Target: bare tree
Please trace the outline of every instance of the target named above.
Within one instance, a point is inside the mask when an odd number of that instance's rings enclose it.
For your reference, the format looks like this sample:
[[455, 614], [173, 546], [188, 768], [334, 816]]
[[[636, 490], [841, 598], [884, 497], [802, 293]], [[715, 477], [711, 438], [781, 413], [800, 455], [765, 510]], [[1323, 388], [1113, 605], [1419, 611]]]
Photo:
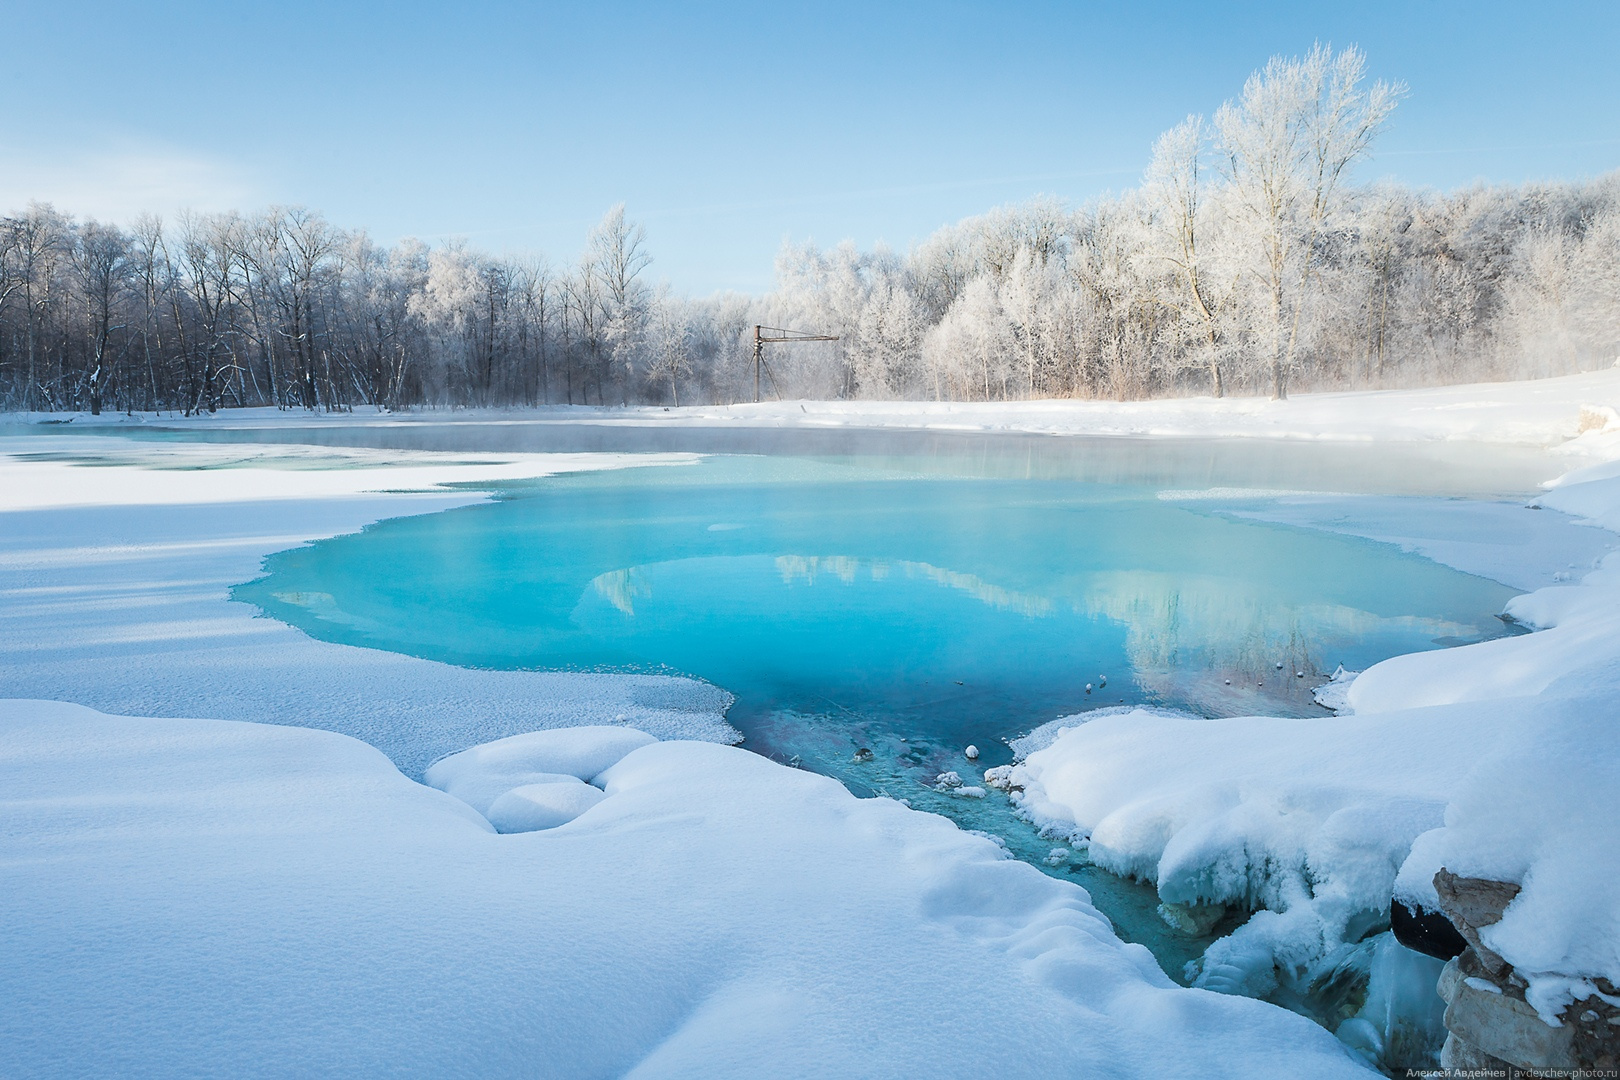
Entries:
[[76, 277], [88, 309], [90, 354], [86, 379], [91, 415], [101, 414], [107, 367], [107, 348], [113, 330], [115, 308], [129, 280], [131, 269], [128, 239], [116, 228], [91, 219], [81, 228], [74, 254]]

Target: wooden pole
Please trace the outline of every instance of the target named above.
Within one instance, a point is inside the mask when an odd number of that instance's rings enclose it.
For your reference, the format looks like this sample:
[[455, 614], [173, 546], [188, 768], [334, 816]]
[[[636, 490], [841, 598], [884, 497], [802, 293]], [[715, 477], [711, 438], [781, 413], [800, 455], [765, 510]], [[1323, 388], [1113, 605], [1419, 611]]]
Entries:
[[755, 402], [759, 403], [761, 399], [761, 386], [760, 381], [763, 353], [762, 326], [756, 325], [754, 329], [754, 344], [753, 349], [755, 364]]

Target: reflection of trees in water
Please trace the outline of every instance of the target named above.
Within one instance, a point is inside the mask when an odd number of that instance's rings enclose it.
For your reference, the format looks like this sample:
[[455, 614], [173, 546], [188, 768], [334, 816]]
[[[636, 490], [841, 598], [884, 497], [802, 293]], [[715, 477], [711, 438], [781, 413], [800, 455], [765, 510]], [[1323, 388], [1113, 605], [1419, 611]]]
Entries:
[[627, 616], [634, 617], [634, 601], [639, 598], [646, 598], [652, 595], [651, 585], [639, 568], [633, 567], [604, 573], [593, 579], [592, 584], [596, 592], [607, 600], [617, 609]]
[[860, 559], [848, 556], [791, 556], [776, 557], [775, 564], [784, 584], [791, 586], [800, 583], [813, 585], [819, 573], [825, 572], [847, 585], [855, 584], [859, 571], [865, 569], [872, 582], [886, 581], [897, 571], [912, 580], [924, 580], [963, 593], [997, 610], [1008, 611], [1030, 617], [1048, 617], [1056, 612], [1056, 605], [1050, 598], [1008, 589], [986, 581], [976, 575], [940, 567], [925, 562]]
[[[1431, 638], [1469, 636], [1474, 629], [1444, 619], [1412, 616], [1383, 617], [1357, 608], [1334, 604], [1288, 606], [1238, 580], [1224, 577], [1192, 577], [1147, 571], [1126, 571], [1096, 575], [1076, 610], [1082, 614], [1103, 616], [1126, 627], [1126, 654], [1145, 689], [1168, 690], [1170, 671], [1227, 671], [1259, 682], [1283, 663], [1291, 680], [1295, 671], [1322, 671], [1322, 650], [1342, 642], [1366, 640], [1374, 636], [1400, 633]], [[1167, 684], [1162, 688], [1150, 685], [1154, 680]]]

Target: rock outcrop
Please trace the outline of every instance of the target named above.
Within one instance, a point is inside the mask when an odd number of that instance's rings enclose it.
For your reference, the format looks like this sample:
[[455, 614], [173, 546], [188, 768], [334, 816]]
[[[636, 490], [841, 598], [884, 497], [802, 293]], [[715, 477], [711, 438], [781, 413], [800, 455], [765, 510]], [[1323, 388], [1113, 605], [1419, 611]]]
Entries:
[[1469, 946], [1445, 965], [1437, 989], [1446, 1004], [1444, 1019], [1448, 1034], [1441, 1056], [1441, 1065], [1455, 1069], [1505, 1068], [1511, 1066], [1528, 1071], [1578, 1068], [1613, 1069], [1620, 1065], [1620, 996], [1605, 979], [1592, 980], [1598, 993], [1570, 1004], [1552, 1025], [1546, 1022], [1525, 999], [1526, 980], [1502, 957], [1483, 943], [1478, 931], [1498, 922], [1521, 889], [1515, 883], [1457, 876], [1442, 868], [1433, 879], [1442, 910]]

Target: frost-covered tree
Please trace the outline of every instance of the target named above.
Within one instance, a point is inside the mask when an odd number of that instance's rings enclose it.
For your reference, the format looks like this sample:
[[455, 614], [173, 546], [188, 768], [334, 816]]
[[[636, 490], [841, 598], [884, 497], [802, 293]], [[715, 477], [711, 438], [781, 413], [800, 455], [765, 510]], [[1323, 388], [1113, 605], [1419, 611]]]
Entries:
[[1230, 268], [1222, 266], [1212, 226], [1204, 158], [1208, 146], [1204, 118], [1194, 115], [1164, 134], [1155, 145], [1143, 190], [1153, 210], [1153, 248], [1149, 257], [1165, 260], [1175, 270], [1174, 304], [1180, 317], [1196, 327], [1197, 351], [1208, 371], [1210, 392], [1219, 399], [1225, 392], [1222, 370], [1223, 316], [1233, 299]]
[[1317, 48], [1298, 58], [1275, 58], [1206, 124], [1192, 116], [1156, 142], [1141, 186], [1073, 208], [1046, 196], [946, 225], [906, 253], [789, 243], [777, 255], [775, 288], [762, 296], [681, 297], [650, 279], [650, 240], [621, 204], [589, 232], [577, 261], [564, 267], [482, 253], [461, 242], [378, 244], [302, 208], [133, 220], [123, 229], [36, 204], [0, 220], [0, 409], [208, 409], [240, 405], [341, 409], [743, 400], [753, 395], [752, 326], [784, 326], [838, 337], [772, 353], [768, 387], [785, 397], [1017, 398], [1231, 394], [1561, 374], [1613, 363], [1620, 352], [1620, 174], [1584, 181], [1437, 192], [1355, 184], [1350, 172], [1400, 95], [1399, 87], [1366, 83], [1361, 54]]
[[1354, 48], [1335, 53], [1319, 44], [1300, 59], [1275, 58], [1247, 81], [1240, 96], [1217, 110], [1214, 125], [1229, 184], [1254, 256], [1251, 272], [1260, 280], [1269, 304], [1270, 317], [1265, 328], [1274, 396], [1285, 397], [1295, 365], [1301, 321], [1321, 233], [1341, 206], [1345, 174], [1350, 165], [1364, 155], [1404, 89], [1381, 81], [1363, 89], [1365, 56]]

